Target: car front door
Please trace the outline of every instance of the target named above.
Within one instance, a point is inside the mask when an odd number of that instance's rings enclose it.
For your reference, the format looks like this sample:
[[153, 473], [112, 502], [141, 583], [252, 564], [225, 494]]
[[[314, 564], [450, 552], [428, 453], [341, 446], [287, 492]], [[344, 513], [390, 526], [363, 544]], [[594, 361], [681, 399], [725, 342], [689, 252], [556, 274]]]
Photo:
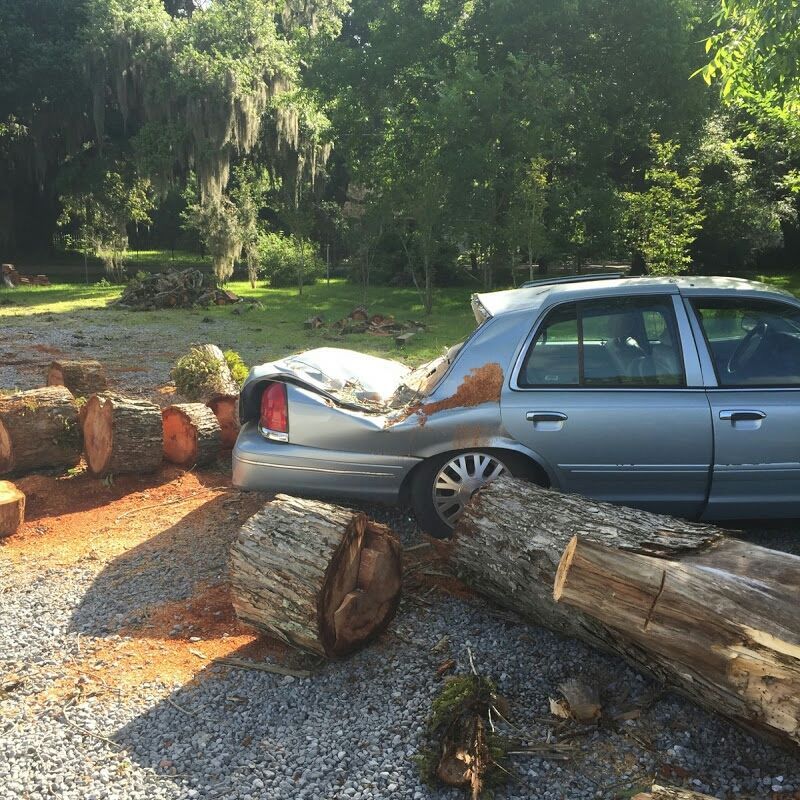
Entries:
[[[692, 321], [701, 343], [701, 356], [711, 362], [705, 369], [713, 385], [708, 390], [714, 429], [715, 452], [713, 473], [706, 518], [715, 519], [770, 517], [800, 517], [800, 306], [757, 298], [697, 296], [690, 299], [689, 304], [695, 315]], [[703, 340], [708, 352], [702, 352]]]
[[711, 421], [697, 354], [686, 311], [677, 295], [661, 295], [601, 298], [556, 305], [545, 314], [525, 344], [501, 401], [503, 423], [507, 431], [537, 455], [560, 489], [600, 499], [685, 516], [699, 515], [706, 501], [712, 453]]

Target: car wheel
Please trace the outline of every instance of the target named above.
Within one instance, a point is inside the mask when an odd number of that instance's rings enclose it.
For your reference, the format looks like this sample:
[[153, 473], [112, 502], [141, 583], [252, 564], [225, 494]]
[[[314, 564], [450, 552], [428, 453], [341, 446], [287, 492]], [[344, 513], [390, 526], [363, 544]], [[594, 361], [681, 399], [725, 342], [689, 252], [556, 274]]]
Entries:
[[427, 533], [437, 538], [448, 538], [472, 495], [480, 488], [503, 474], [509, 474], [524, 479], [541, 482], [534, 465], [523, 456], [507, 451], [478, 451], [451, 452], [429, 459], [418, 468], [411, 485], [410, 498], [419, 525]]

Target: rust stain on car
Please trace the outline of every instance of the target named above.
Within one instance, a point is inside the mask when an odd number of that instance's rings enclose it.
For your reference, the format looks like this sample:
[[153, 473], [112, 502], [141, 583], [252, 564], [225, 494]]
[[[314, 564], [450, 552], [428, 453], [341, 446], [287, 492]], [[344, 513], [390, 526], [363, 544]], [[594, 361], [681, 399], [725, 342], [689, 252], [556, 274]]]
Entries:
[[499, 363], [492, 362], [470, 370], [454, 394], [447, 398], [431, 403], [424, 404], [415, 411], [419, 417], [418, 424], [424, 427], [429, 416], [448, 409], [472, 407], [489, 402], [499, 403], [503, 381], [503, 372]]

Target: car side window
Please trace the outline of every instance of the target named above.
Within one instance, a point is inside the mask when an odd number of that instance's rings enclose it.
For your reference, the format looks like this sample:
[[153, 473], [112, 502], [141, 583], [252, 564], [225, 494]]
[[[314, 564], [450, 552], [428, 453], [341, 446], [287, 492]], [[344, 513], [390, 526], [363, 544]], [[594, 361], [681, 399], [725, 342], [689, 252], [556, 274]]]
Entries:
[[671, 297], [636, 297], [632, 298], [607, 298], [563, 305], [550, 312], [537, 332], [519, 372], [518, 385], [523, 388], [553, 386], [630, 388], [683, 387], [685, 382], [680, 342]]
[[743, 298], [694, 298], [692, 305], [702, 328], [715, 369], [718, 385], [723, 387], [800, 386], [800, 309], [780, 302]]

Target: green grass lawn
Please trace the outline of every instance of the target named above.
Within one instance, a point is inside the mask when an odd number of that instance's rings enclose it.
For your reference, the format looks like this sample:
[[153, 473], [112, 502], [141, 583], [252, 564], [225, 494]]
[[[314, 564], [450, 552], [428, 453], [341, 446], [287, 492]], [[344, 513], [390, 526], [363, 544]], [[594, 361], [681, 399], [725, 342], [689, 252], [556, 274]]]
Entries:
[[[238, 351], [250, 366], [313, 347], [336, 346], [399, 359], [415, 366], [440, 354], [442, 349], [466, 337], [475, 325], [469, 302], [473, 288], [459, 287], [437, 290], [433, 315], [426, 319], [418, 294], [413, 288], [372, 287], [367, 303], [370, 313], [393, 314], [398, 321], [419, 320], [425, 324], [425, 331], [416, 335], [405, 348], [397, 347], [392, 336], [382, 337], [369, 334], [340, 335], [328, 327], [312, 331], [303, 329], [303, 321], [320, 313], [328, 324], [346, 315], [362, 301], [359, 288], [342, 280], [332, 280], [329, 285], [324, 281], [305, 288], [301, 297], [295, 289], [273, 289], [260, 284], [255, 290], [245, 281], [231, 281], [229, 288], [243, 297], [257, 299], [264, 308], [252, 308], [247, 304], [200, 309], [135, 312], [117, 309], [109, 305], [121, 293], [121, 287], [62, 282], [48, 287], [0, 289], [0, 325], [11, 339], [15, 328], [94, 330], [96, 335], [110, 333], [121, 340], [120, 361], [131, 356], [124, 351], [127, 331], [140, 359], [159, 353], [165, 358], [185, 350], [190, 342], [213, 342]], [[800, 272], [752, 276], [800, 295]], [[146, 259], [149, 267], [157, 267], [167, 255], [153, 251]], [[192, 266], [185, 254], [178, 254], [179, 266]]]
[[148, 331], [153, 342], [168, 342], [181, 336], [183, 331], [202, 331], [202, 339], [238, 350], [249, 364], [256, 363], [313, 347], [336, 346], [401, 359], [415, 365], [439, 355], [443, 349], [468, 335], [475, 325], [469, 301], [472, 290], [465, 287], [438, 290], [433, 314], [426, 319], [417, 292], [412, 288], [373, 287], [370, 291], [367, 304], [369, 312], [395, 316], [398, 321], [417, 320], [425, 324], [425, 331], [416, 335], [405, 348], [397, 347], [393, 338], [366, 334], [339, 335], [327, 327], [312, 331], [303, 329], [303, 321], [319, 313], [328, 324], [343, 317], [362, 301], [359, 288], [342, 280], [332, 280], [330, 285], [323, 281], [305, 288], [301, 297], [295, 289], [274, 289], [262, 286], [252, 289], [247, 282], [232, 281], [227, 287], [243, 297], [257, 299], [264, 308], [250, 308], [249, 304], [186, 310], [132, 311], [118, 309], [108, 305], [122, 292], [119, 286], [64, 284], [8, 290], [0, 289], [0, 304], [7, 299], [13, 304], [0, 306], [0, 320], [3, 328], [25, 327], [32, 323], [70, 327], [92, 324], [122, 330]]

